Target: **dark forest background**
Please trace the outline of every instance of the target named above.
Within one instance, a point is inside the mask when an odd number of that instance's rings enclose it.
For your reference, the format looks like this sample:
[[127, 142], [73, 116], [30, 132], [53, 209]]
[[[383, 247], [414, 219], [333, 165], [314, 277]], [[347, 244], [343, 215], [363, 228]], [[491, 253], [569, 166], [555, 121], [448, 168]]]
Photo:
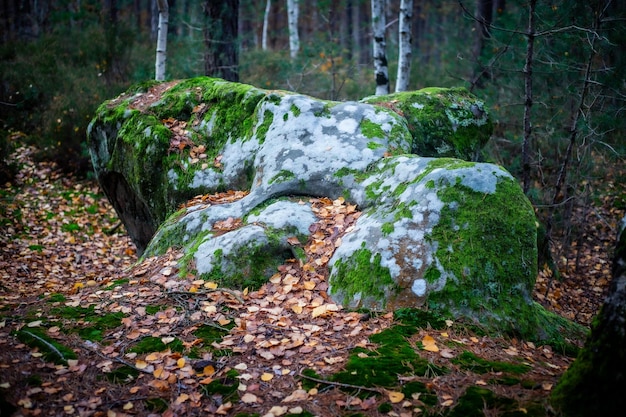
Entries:
[[[496, 0], [452, 1], [414, 0], [412, 33], [413, 55], [409, 89], [437, 86], [465, 86], [487, 103], [496, 126], [493, 137], [481, 159], [501, 164], [520, 179], [550, 237], [559, 236], [557, 260], [577, 255], [569, 247], [584, 237], [584, 220], [593, 209], [594, 201], [610, 193], [626, 206], [625, 189], [599, 190], [599, 183], [623, 163], [626, 152], [626, 2], [616, 0], [530, 1]], [[3, 183], [12, 177], [11, 150], [23, 145], [35, 146], [40, 158], [58, 162], [60, 168], [77, 175], [90, 175], [90, 164], [85, 145], [86, 128], [97, 106], [136, 83], [153, 79], [158, 12], [155, 0], [0, 0], [0, 143]], [[290, 58], [286, 1], [239, 0], [237, 9], [239, 81], [268, 89], [285, 89], [331, 100], [356, 100], [374, 93], [370, 0], [323, 0], [300, 2], [299, 30], [301, 47], [297, 57]], [[205, 75], [205, 37], [214, 29], [205, 12], [211, 0], [169, 0], [167, 80]], [[397, 62], [399, 0], [386, 1], [388, 70], [393, 85]], [[267, 43], [263, 45], [263, 18], [267, 20]]]

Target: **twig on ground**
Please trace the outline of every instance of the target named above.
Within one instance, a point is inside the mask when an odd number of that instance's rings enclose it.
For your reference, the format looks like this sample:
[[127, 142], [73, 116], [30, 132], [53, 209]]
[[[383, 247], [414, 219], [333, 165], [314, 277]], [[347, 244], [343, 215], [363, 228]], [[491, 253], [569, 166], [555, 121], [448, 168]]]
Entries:
[[27, 334], [35, 339], [36, 339], [42, 343], [51, 350], [55, 353], [57, 354], [60, 359], [65, 361], [66, 359], [62, 353], [53, 345], [46, 341], [46, 340], [35, 334], [26, 330], [22, 330], [22, 332]]
[[188, 291], [168, 291], [167, 294], [170, 295], [191, 295], [196, 296], [201, 295], [205, 295], [212, 292], [221, 292], [226, 293], [230, 295], [242, 304], [244, 304], [244, 300], [236, 291], [225, 288], [216, 288], [214, 289], [208, 289], [201, 291], [194, 292]]
[[328, 385], [358, 390], [363, 390], [367, 391], [374, 392], [384, 395], [385, 391], [383, 389], [367, 387], [338, 382], [330, 381], [319, 378], [309, 376], [305, 375], [300, 370], [299, 375], [300, 377], [316, 382]]

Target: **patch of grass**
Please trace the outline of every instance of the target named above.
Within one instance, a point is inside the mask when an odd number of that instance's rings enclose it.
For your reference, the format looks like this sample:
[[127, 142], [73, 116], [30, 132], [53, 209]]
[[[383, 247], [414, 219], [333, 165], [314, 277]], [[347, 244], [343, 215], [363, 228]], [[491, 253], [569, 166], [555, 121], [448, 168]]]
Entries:
[[489, 372], [500, 372], [514, 374], [518, 375], [526, 373], [530, 370], [530, 366], [523, 364], [519, 364], [508, 362], [489, 361], [479, 357], [469, 351], [465, 351], [450, 362], [458, 365], [462, 368], [479, 374], [483, 374]]

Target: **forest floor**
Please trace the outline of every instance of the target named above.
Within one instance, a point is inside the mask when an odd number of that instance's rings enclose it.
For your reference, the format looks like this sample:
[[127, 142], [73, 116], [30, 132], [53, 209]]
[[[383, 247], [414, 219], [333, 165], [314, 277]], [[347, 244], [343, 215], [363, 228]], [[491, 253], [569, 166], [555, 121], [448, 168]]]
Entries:
[[[0, 415], [36, 416], [255, 415], [384, 416], [445, 415], [454, 416], [551, 415], [548, 395], [573, 358], [551, 348], [520, 340], [486, 336], [465, 323], [432, 321], [411, 330], [392, 314], [377, 315], [343, 310], [327, 297], [324, 268], [333, 247], [330, 236], [334, 223], [359, 216], [354, 207], [340, 200], [315, 199], [313, 203], [319, 217], [314, 237], [304, 248], [309, 257], [306, 263], [288, 262], [258, 291], [232, 291], [191, 276], [177, 278], [177, 251], [138, 262], [135, 249], [95, 181], [79, 180], [60, 174], [51, 163], [34, 163], [29, 149], [21, 149], [15, 154], [22, 167], [15, 181], [2, 187], [0, 214]], [[618, 221], [624, 213], [614, 208], [614, 194], [599, 197], [594, 208], [584, 213], [586, 231], [560, 282], [541, 272], [537, 280], [535, 299], [551, 310], [587, 326], [600, 307], [610, 278], [611, 256]], [[620, 187], [610, 178], [603, 179], [605, 189]], [[227, 193], [212, 199], [238, 198], [236, 193]], [[370, 371], [368, 381], [357, 378]], [[234, 220], [223, 228], [237, 227]]]

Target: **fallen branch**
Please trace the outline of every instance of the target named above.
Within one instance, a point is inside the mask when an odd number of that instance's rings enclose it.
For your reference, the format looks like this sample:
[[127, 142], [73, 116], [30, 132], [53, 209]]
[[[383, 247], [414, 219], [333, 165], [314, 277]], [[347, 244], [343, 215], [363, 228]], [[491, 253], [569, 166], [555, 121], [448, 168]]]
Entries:
[[103, 358], [108, 360], [112, 360], [118, 362], [135, 370], [139, 372], [142, 372], [150, 375], [154, 374], [152, 372], [144, 369], [141, 369], [119, 357], [110, 357], [103, 354], [102, 353], [86, 344], [85, 343], [85, 348], [93, 353], [94, 353]]
[[42, 343], [51, 350], [58, 355], [59, 358], [64, 361], [68, 361], [67, 360], [61, 352], [53, 345], [44, 339], [37, 335], [33, 333], [26, 330], [22, 330], [22, 332], [28, 334], [28, 335]]

